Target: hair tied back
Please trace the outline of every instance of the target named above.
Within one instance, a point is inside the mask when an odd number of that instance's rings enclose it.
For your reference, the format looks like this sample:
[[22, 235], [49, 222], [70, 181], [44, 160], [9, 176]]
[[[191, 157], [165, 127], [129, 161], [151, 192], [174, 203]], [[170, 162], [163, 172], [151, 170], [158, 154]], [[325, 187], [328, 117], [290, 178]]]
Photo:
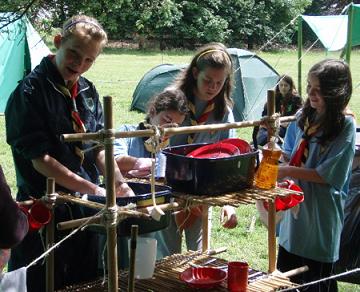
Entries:
[[64, 32], [68, 30], [72, 27], [79, 23], [89, 24], [94, 26], [95, 27], [100, 30], [102, 29], [98, 24], [92, 21], [84, 20], [80, 20], [82, 19], [71, 22], [64, 27], [63, 30]]

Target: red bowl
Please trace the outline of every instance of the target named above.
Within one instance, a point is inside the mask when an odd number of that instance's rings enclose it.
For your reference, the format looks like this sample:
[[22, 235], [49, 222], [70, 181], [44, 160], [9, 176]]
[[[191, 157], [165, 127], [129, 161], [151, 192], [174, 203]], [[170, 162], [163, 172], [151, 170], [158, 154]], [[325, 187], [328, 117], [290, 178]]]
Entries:
[[240, 154], [240, 152], [237, 146], [228, 143], [224, 143], [220, 142], [219, 143], [211, 144], [200, 147], [192, 151], [186, 155], [187, 157], [200, 158], [222, 158]]
[[[288, 194], [290, 195], [284, 197], [282, 196], [277, 196], [275, 200], [275, 205], [276, 211], [283, 211], [291, 208], [295, 206], [304, 201], [304, 196], [299, 194]], [[291, 181], [286, 180], [277, 184], [279, 185], [277, 186], [291, 190], [302, 192], [302, 189]], [[267, 211], [268, 209], [268, 202], [264, 200], [264, 206]]]
[[180, 279], [188, 284], [190, 287], [198, 289], [207, 289], [212, 288], [218, 285], [226, 279], [227, 273], [223, 270], [213, 267], [191, 267], [183, 271], [180, 275]]

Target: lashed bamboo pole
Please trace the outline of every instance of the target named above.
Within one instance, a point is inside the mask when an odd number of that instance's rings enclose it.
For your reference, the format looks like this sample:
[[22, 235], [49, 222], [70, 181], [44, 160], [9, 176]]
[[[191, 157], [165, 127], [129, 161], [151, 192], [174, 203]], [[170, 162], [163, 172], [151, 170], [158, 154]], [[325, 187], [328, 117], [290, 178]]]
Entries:
[[80, 218], [82, 219], [77, 219], [61, 222], [57, 224], [57, 229], [60, 230], [66, 230], [76, 228], [84, 224], [85, 223], [90, 225], [91, 224], [101, 224], [102, 215], [97, 215], [99, 216], [93, 216], [90, 220], [90, 217]]
[[[268, 215], [268, 272], [271, 273], [275, 271], [276, 267], [276, 215], [275, 204], [273, 200], [269, 200]], [[275, 111], [275, 90], [268, 90], [267, 99], [267, 111], [269, 116], [274, 115]], [[268, 142], [275, 133], [273, 132], [274, 126], [274, 121], [269, 119], [268, 138]]]
[[[164, 135], [171, 136], [181, 134], [194, 133], [210, 131], [225, 130], [236, 128], [241, 128], [258, 126], [264, 122], [274, 120], [270, 115], [268, 117], [264, 117], [260, 120], [256, 121], [247, 121], [228, 123], [223, 123], [207, 125], [188, 126], [184, 127], [170, 128], [164, 128], [163, 131]], [[100, 131], [96, 133], [83, 133], [65, 134], [61, 135], [61, 139], [66, 142], [88, 141], [91, 140], [102, 140], [104, 136], [104, 131]], [[151, 128], [146, 130], [125, 131], [114, 131], [114, 138], [142, 137], [147, 137], [152, 136], [156, 133]], [[295, 120], [295, 116], [289, 116], [285, 117], [278, 117], [280, 123], [286, 123]]]
[[[61, 222], [57, 224], [57, 230], [65, 230], [79, 227], [80, 226], [85, 223], [90, 224], [101, 224], [102, 215], [97, 215], [92, 218], [88, 217], [77, 219]], [[124, 207], [118, 207], [118, 216], [121, 216], [122, 218], [129, 217], [134, 217], [148, 219], [150, 220], [150, 215], [153, 208], [151, 205], [147, 207], [143, 207], [136, 210], [129, 210]], [[106, 206], [102, 204], [94, 202], [81, 200], [81, 199], [73, 197], [69, 195], [59, 195], [60, 200], [67, 202], [75, 203], [86, 207], [100, 210], [105, 208]], [[179, 204], [176, 202], [167, 203], [156, 206], [162, 210], [165, 211], [171, 210], [175, 210], [179, 208]]]
[[[46, 291], [51, 292], [55, 291], [54, 290], [54, 251], [51, 251], [47, 257], [46, 258]], [[51, 210], [51, 218], [50, 222], [46, 225], [46, 247], [47, 249], [51, 248], [54, 244], [54, 235], [55, 231], [54, 226], [54, 212], [55, 211]], [[48, 178], [47, 181], [47, 193], [48, 195], [56, 193], [55, 192], [55, 179], [53, 178]]]
[[[114, 158], [113, 151], [114, 133], [112, 132], [113, 126], [112, 97], [108, 96], [103, 97], [104, 109], [104, 128], [106, 135], [104, 135], [105, 157], [105, 174], [106, 196], [106, 207], [109, 212], [116, 207], [115, 183], [114, 172]], [[107, 230], [107, 242], [108, 288], [108, 292], [118, 292], [118, 277], [117, 244], [117, 228], [116, 224], [107, 224], [106, 228]]]

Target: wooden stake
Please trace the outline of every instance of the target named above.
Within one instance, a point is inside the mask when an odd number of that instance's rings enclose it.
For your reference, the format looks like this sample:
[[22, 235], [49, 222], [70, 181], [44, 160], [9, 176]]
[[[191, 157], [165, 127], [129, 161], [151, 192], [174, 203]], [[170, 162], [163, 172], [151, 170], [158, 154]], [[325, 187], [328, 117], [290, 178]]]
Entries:
[[129, 267], [128, 286], [128, 292], [133, 292], [135, 288], [135, 265], [136, 253], [137, 243], [138, 229], [138, 225], [132, 225], [131, 228], [130, 250], [130, 258]]
[[[46, 291], [51, 292], [55, 291], [54, 290], [54, 251], [51, 251], [47, 257], [46, 258]], [[51, 213], [51, 218], [50, 222], [46, 225], [46, 249], [47, 249], [51, 248], [54, 244], [54, 212], [52, 208]], [[55, 192], [55, 179], [53, 178], [48, 178], [47, 181], [47, 193], [48, 195], [56, 193]]]

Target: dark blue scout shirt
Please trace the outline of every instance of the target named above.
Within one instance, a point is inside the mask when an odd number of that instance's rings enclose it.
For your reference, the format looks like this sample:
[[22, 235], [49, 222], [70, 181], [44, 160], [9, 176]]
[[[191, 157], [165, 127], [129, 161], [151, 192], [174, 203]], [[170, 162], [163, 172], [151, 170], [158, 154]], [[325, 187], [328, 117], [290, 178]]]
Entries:
[[[46, 178], [33, 168], [31, 160], [43, 155], [48, 154], [75, 173], [94, 183], [98, 183], [99, 174], [95, 162], [95, 151], [86, 152], [84, 162], [80, 164], [80, 158], [75, 152], [76, 144], [81, 150], [93, 145], [79, 142], [75, 143], [65, 143], [59, 140], [61, 134], [74, 133], [71, 116], [72, 102], [70, 98], [65, 96], [56, 87], [56, 83], [65, 86], [64, 81], [49, 57], [45, 57], [41, 62], [17, 87], [10, 97], [5, 110], [7, 143], [11, 146], [16, 170], [18, 193], [17, 200], [28, 200], [28, 196], [41, 197], [46, 190]], [[103, 120], [102, 109], [97, 91], [92, 83], [84, 77], [80, 77], [78, 81], [78, 95], [76, 99], [77, 108], [87, 132], [95, 132], [103, 128]], [[66, 190], [57, 185], [57, 190]]]

